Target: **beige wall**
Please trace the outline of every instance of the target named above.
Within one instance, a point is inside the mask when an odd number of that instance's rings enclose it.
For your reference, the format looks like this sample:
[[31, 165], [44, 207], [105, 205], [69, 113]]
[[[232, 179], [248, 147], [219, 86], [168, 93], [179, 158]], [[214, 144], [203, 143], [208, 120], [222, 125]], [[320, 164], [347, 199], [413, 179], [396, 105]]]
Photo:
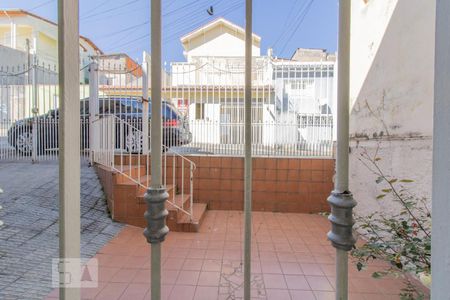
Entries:
[[375, 184], [375, 176], [359, 162], [360, 152], [364, 149], [373, 154], [380, 148], [378, 156], [382, 158], [381, 164], [386, 173], [396, 176], [416, 180], [413, 189], [416, 195], [430, 198], [431, 192], [432, 120], [433, 97], [435, 1], [412, 0], [366, 1], [352, 1], [351, 86], [351, 108], [350, 133], [352, 137], [350, 161], [351, 182], [350, 187], [359, 203], [356, 211], [361, 214], [366, 214], [382, 206], [386, 209], [395, 209], [395, 205], [389, 199], [378, 201], [374, 200], [382, 187]]

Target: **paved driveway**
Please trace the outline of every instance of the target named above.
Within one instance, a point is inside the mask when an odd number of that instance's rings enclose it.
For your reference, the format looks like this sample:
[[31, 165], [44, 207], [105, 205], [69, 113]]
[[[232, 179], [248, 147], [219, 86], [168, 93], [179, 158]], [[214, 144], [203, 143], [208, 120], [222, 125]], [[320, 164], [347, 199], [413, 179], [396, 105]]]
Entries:
[[[41, 162], [37, 164], [23, 163], [0, 163], [0, 187], [4, 192], [0, 197], [0, 204], [3, 208], [0, 212], [0, 219], [5, 223], [0, 229], [0, 299], [41, 299], [51, 291], [51, 260], [58, 257], [58, 166], [56, 162]], [[106, 200], [94, 170], [83, 163], [81, 172], [81, 255], [86, 258], [91, 257], [105, 244], [120, 231], [122, 225], [112, 221], [109, 217], [106, 205]]]

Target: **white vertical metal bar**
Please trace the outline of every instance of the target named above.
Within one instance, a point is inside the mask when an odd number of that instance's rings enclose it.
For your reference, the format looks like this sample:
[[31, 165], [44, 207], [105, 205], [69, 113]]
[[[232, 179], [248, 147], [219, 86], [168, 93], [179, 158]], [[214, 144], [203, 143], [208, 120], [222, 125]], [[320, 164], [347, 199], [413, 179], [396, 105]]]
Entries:
[[[151, 0], [151, 53], [152, 57], [151, 68], [151, 93], [152, 107], [151, 130], [152, 155], [151, 156], [151, 173], [152, 177], [151, 186], [154, 188], [161, 188], [161, 165], [162, 151], [161, 102], [161, 15], [161, 0]], [[161, 299], [161, 243], [151, 243], [151, 299], [156, 300]]]
[[97, 149], [93, 149], [94, 141], [96, 139], [98, 139], [98, 130], [94, 130], [98, 126], [92, 126], [93, 122], [94, 122], [95, 118], [98, 118], [99, 111], [98, 84], [98, 65], [94, 60], [89, 67], [89, 122], [91, 126], [89, 126], [89, 140], [90, 158], [91, 164], [93, 163], [92, 159], [94, 158], [92, 156], [93, 150], [99, 150]]
[[38, 139], [38, 127], [37, 129], [38, 123], [37, 113], [38, 97], [38, 84], [37, 80], [38, 72], [38, 67], [37, 60], [36, 56], [34, 56], [33, 63], [33, 77], [32, 98], [33, 96], [32, 103], [32, 112], [33, 116], [32, 133], [32, 161], [35, 162], [37, 161]]
[[[349, 75], [350, 61], [350, 29], [351, 7], [351, 0], [339, 0], [339, 24], [338, 57], [339, 66], [338, 81], [338, 94], [337, 121], [338, 125], [337, 136], [337, 149], [336, 172], [335, 192], [340, 193], [344, 193], [348, 191], [349, 145], [349, 91], [350, 79]], [[346, 300], [348, 297], [348, 255], [347, 251], [340, 249], [336, 249], [336, 300]]]
[[190, 219], [192, 222], [193, 218], [193, 175], [194, 167], [192, 162], [190, 162], [190, 181]]
[[252, 62], [252, 0], [246, 0], [246, 11], [245, 34], [245, 116], [245, 150], [244, 171], [245, 175], [244, 182], [244, 231], [244, 299], [250, 300], [251, 294], [251, 251], [252, 213], [251, 214], [252, 207], [251, 202], [252, 190], [252, 167], [251, 138], [252, 134], [251, 125], [252, 120], [251, 117], [252, 92], [251, 88], [252, 84], [251, 80]]
[[143, 143], [143, 152], [144, 154], [148, 153], [149, 146], [148, 143], [148, 136], [149, 136], [148, 132], [149, 126], [148, 127], [149, 112], [149, 108], [148, 85], [148, 71], [149, 63], [147, 58], [147, 54], [144, 50], [143, 56], [142, 69], [142, 96], [143, 100], [142, 107], [142, 121]]
[[[58, 44], [60, 112], [59, 141], [60, 154], [59, 159], [59, 232], [60, 259], [80, 258], [80, 157], [79, 153], [80, 133], [78, 127], [80, 117], [79, 98], [80, 100], [79, 79], [79, 6], [77, 0], [70, 1], [58, 0]], [[61, 286], [59, 295], [61, 299], [80, 299], [80, 289]], [[69, 272], [75, 276], [80, 275], [79, 265], [77, 270], [66, 270], [67, 264], [60, 264], [65, 274]]]
[[450, 1], [437, 0], [436, 5], [435, 61], [434, 106], [433, 131], [433, 158], [432, 191], [432, 216], [433, 220], [432, 233], [432, 260], [432, 275], [431, 300], [448, 299], [450, 294], [449, 276], [450, 272], [450, 256], [449, 252], [450, 244], [450, 236], [448, 232], [448, 217], [450, 213], [450, 204], [448, 194], [448, 179], [450, 175], [450, 160], [448, 154], [450, 150], [449, 136], [450, 132], [450, 125], [449, 121], [450, 109], [448, 98], [450, 87], [448, 83], [450, 64], [450, 34], [449, 27]]

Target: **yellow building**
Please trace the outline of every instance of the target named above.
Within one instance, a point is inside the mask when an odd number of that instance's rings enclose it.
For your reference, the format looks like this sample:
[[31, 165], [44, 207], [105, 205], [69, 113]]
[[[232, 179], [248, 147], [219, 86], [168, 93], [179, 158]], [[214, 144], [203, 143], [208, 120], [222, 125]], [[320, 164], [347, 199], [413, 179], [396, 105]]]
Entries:
[[[0, 10], [0, 45], [1, 45], [22, 51], [26, 53], [35, 54], [41, 64], [57, 66], [57, 61], [58, 45], [57, 47], [58, 31], [57, 24], [49, 20], [24, 10], [18, 9], [9, 9], [5, 10]], [[89, 39], [80, 35], [80, 64], [84, 65], [88, 63], [89, 56], [98, 55], [104, 53]], [[0, 64], [10, 61], [7, 57], [1, 57]]]

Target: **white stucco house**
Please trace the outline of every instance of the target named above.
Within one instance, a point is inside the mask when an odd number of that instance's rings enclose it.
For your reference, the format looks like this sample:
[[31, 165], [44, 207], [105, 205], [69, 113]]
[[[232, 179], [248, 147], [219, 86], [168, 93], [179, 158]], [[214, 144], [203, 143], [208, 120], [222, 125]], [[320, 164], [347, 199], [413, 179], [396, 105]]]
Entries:
[[[219, 18], [181, 37], [181, 42], [184, 49], [185, 62], [172, 62], [170, 73], [171, 81], [166, 91], [168, 97], [189, 117], [194, 143], [235, 144], [242, 144], [244, 136], [242, 126], [244, 119], [244, 60], [245, 32], [243, 28], [223, 18]], [[335, 61], [326, 58], [310, 60], [303, 54], [303, 59], [280, 59], [273, 56], [271, 48], [266, 55], [261, 55], [261, 37], [253, 33], [253, 45], [252, 50], [254, 71], [252, 77], [253, 93], [253, 143], [263, 146], [272, 146], [288, 144], [295, 146], [299, 141], [307, 139], [332, 139], [332, 130], [325, 138], [317, 129], [314, 136], [299, 129], [300, 119], [299, 114], [332, 114], [335, 100], [335, 88], [334, 77]], [[314, 53], [322, 53], [322, 50], [310, 50]], [[297, 58], [299, 55], [296, 50], [293, 57]]]

